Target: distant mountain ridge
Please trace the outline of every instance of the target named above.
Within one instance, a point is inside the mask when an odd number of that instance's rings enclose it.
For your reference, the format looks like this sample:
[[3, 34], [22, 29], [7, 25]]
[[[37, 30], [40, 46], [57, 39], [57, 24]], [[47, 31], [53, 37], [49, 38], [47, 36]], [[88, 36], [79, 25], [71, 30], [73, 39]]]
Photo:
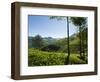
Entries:
[[[64, 39], [62, 38], [58, 38], [46, 37], [42, 37], [45, 42], [45, 44], [50, 45], [48, 44], [53, 44], [57, 42], [57, 40]], [[28, 39], [28, 46], [29, 48], [32, 47], [32, 39], [35, 37], [29, 36]], [[73, 38], [73, 39], [78, 35], [76, 34], [72, 34], [70, 37], [70, 39]]]
[[[46, 44], [52, 44], [56, 42], [57, 40], [57, 39], [50, 37], [44, 37], [43, 40], [44, 40]], [[29, 35], [28, 40], [28, 47], [32, 47], [32, 39], [35, 37], [30, 37]]]

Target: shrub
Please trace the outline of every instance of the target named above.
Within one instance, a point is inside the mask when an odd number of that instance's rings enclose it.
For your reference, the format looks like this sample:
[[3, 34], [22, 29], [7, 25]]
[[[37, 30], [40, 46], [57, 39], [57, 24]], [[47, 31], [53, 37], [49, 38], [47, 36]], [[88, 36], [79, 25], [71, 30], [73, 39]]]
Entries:
[[40, 50], [45, 51], [58, 51], [60, 48], [61, 47], [53, 44], [50, 45], [45, 46]]
[[77, 57], [77, 55], [73, 54], [75, 55], [71, 55], [69, 59], [70, 63], [73, 64], [83, 64], [87, 63], [83, 60]]

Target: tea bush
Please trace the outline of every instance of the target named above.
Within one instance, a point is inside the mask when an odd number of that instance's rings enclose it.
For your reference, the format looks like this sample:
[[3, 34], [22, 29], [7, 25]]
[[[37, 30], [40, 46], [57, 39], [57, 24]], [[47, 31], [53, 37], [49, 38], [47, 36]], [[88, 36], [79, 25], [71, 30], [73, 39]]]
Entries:
[[29, 49], [28, 60], [28, 65], [31, 66], [42, 66], [55, 65], [64, 65], [64, 64], [66, 57], [64, 54], [64, 53], [50, 52], [42, 51], [34, 49]]
[[[28, 65], [31, 66], [44, 66], [57, 65], [64, 65], [66, 61], [67, 57], [68, 56], [64, 54], [66, 53], [52, 52], [43, 51], [36, 49], [30, 48], [28, 52]], [[71, 65], [72, 64], [85, 64], [86, 62], [77, 57], [79, 55], [75, 54], [71, 54], [69, 60]]]

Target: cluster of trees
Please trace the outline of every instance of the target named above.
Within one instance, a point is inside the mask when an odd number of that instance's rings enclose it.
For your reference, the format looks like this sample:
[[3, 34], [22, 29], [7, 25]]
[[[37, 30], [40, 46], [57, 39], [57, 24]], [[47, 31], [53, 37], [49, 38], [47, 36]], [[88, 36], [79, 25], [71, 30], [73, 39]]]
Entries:
[[[66, 20], [67, 24], [67, 45], [68, 55], [66, 63], [67, 64], [71, 63], [69, 62], [70, 52], [70, 48], [69, 35], [69, 27], [70, 29], [69, 24], [71, 21], [77, 28], [75, 29], [78, 29], [78, 36], [80, 43], [79, 41], [80, 46], [79, 44], [80, 49], [79, 47], [80, 54], [80, 58], [83, 59], [84, 59], [85, 55], [85, 52], [87, 56], [86, 50], [87, 52], [87, 21], [88, 21], [86, 17], [70, 17], [66, 16], [68, 17], [57, 16], [53, 16], [49, 18], [54, 19], [56, 18], [58, 20]], [[86, 44], [86, 49], [85, 46], [85, 42]]]

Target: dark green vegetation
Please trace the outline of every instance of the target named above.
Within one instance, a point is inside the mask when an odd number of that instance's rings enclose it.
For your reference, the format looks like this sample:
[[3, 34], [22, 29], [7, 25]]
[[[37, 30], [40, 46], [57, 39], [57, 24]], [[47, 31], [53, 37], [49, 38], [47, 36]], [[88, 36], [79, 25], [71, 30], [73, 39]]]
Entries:
[[[60, 65], [77, 64], [85, 64], [89, 63], [87, 61], [88, 57], [87, 50], [88, 52], [87, 47], [87, 30], [88, 32], [87, 25], [87, 20], [88, 22], [87, 18], [83, 17], [61, 17], [53, 16], [49, 18], [52, 19], [56, 18], [58, 20], [66, 20], [67, 22], [67, 38], [57, 38], [47, 37], [43, 37], [39, 35], [37, 35], [33, 37], [28, 37], [28, 42], [29, 46], [28, 44], [29, 49], [28, 54], [28, 65], [31, 66], [43, 66], [56, 65]], [[74, 24], [77, 28], [75, 29], [77, 29], [77, 33], [73, 34], [74, 35], [69, 36], [69, 26], [70, 22]]]

